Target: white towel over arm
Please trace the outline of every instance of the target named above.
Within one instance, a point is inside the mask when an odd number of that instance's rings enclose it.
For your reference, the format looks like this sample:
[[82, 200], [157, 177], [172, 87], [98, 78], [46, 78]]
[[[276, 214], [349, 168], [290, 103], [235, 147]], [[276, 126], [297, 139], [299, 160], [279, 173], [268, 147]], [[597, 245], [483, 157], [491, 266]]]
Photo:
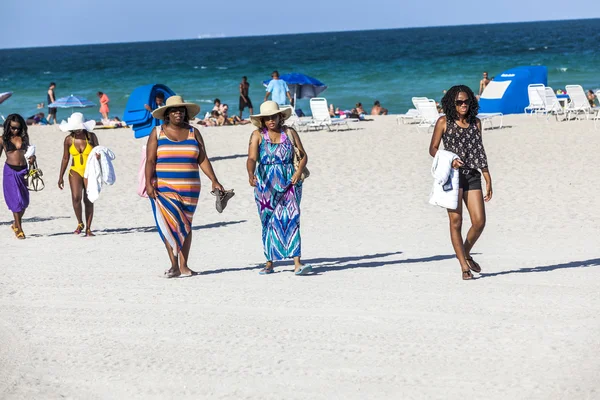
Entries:
[[[86, 191], [88, 199], [93, 203], [98, 199], [103, 186], [104, 185], [110, 185], [114, 184], [116, 177], [112, 162], [115, 158], [115, 154], [109, 149], [103, 146], [95, 146], [88, 157], [84, 176], [87, 180], [87, 186]], [[101, 155], [100, 160], [96, 158], [97, 153]]]
[[430, 204], [440, 206], [449, 209], [454, 210], [458, 207], [459, 181], [459, 171], [451, 167], [453, 160], [460, 158], [455, 154], [445, 150], [438, 150], [434, 158], [431, 171], [434, 181], [429, 201]]

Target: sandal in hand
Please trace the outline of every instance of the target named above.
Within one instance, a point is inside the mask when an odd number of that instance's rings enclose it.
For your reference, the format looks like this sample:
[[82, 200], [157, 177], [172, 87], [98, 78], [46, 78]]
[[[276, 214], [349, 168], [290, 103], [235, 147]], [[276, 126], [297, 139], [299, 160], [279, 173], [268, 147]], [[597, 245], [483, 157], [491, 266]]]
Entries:
[[216, 197], [216, 210], [221, 214], [226, 207], [227, 203], [235, 194], [233, 189], [222, 191], [220, 189], [216, 189], [210, 193]]

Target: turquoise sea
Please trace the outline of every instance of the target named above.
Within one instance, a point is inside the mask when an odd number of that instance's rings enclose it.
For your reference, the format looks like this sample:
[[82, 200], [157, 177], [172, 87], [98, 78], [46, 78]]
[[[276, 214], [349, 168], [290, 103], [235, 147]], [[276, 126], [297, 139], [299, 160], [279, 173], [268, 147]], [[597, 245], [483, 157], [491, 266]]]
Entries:
[[[136, 86], [162, 82], [189, 100], [200, 103], [204, 111], [211, 109], [212, 99], [218, 97], [237, 112], [238, 84], [244, 74], [251, 84], [251, 98], [257, 108], [264, 96], [262, 83], [275, 68], [282, 73], [299, 72], [315, 77], [330, 87], [322, 94], [331, 103], [344, 109], [351, 108], [358, 100], [368, 107], [377, 99], [393, 113], [402, 113], [411, 106], [411, 96], [424, 96], [439, 99], [443, 90], [455, 84], [467, 84], [476, 91], [483, 71], [488, 71], [491, 77], [511, 67], [526, 65], [546, 65], [549, 72], [549, 85], [558, 90], [568, 84], [580, 84], [586, 89], [600, 89], [600, 19], [442, 27], [247, 37], [15, 49], [0, 50], [0, 92], [13, 91], [14, 95], [0, 106], [0, 113], [5, 115], [15, 112], [28, 116], [36, 112], [36, 103], [45, 102], [49, 81], [57, 82], [56, 97], [77, 94], [97, 103], [96, 91], [104, 91], [110, 98], [110, 116], [122, 116], [129, 95]], [[83, 110], [88, 118], [99, 118], [98, 107]], [[71, 111], [58, 109], [58, 119], [66, 118]], [[308, 110], [308, 100], [299, 101], [299, 107]]]

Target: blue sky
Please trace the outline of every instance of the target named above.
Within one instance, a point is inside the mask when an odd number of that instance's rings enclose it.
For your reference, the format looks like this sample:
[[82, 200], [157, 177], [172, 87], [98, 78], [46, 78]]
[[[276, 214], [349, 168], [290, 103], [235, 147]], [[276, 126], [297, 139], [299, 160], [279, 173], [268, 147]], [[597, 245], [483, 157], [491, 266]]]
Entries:
[[506, 22], [591, 18], [600, 18], [600, 3], [596, 0], [531, 0], [503, 0], [496, 2], [469, 0], [448, 1], [434, 0], [349, 0], [337, 1], [313, 0], [293, 1], [235, 0], [210, 2], [206, 0], [177, 0], [173, 1], [143, 0], [2, 0], [2, 34], [0, 38], [0, 48], [8, 48], [180, 39], [191, 39], [203, 35], [243, 36], [311, 32], [338, 31]]

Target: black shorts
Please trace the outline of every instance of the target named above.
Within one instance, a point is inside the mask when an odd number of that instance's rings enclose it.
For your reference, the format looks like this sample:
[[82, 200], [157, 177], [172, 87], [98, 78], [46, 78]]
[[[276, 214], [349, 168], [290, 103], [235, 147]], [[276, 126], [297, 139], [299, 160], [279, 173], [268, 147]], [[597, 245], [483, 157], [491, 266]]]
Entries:
[[482, 190], [481, 177], [481, 173], [477, 169], [461, 168], [459, 170], [459, 188], [464, 191], [475, 190]]
[[53, 115], [55, 116], [57, 112], [57, 108], [48, 108], [48, 113], [49, 115]]
[[249, 97], [246, 97], [247, 101], [247, 103], [241, 95], [239, 98], [239, 110], [242, 111], [247, 107], [249, 108], [253, 108], [252, 102], [251, 101]]

